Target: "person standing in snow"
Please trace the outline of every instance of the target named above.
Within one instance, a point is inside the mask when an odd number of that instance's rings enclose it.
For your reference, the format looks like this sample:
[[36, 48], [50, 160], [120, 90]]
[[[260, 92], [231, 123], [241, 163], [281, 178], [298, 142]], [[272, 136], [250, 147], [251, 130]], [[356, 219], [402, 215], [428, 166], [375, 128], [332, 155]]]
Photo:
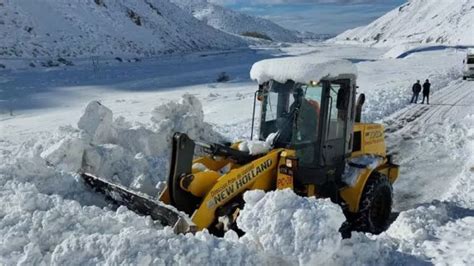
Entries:
[[416, 80], [418, 81], [412, 86], [413, 95], [411, 101], [411, 103], [415, 103], [416, 104], [418, 100], [419, 95], [420, 91], [421, 93], [422, 87], [420, 83], [420, 80]]
[[425, 101], [425, 97], [427, 99], [427, 103], [429, 106], [429, 99], [430, 89], [431, 85], [428, 79], [427, 79], [423, 85], [423, 99], [422, 103], [423, 105]]

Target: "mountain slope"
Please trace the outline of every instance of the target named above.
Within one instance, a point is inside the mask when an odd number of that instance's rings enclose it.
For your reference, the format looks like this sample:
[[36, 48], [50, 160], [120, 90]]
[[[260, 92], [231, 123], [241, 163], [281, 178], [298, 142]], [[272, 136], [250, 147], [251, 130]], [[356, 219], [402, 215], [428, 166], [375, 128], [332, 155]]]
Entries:
[[194, 18], [167, 0], [106, 0], [60, 1], [52, 0], [30, 1], [4, 0], [0, 4], [0, 57], [7, 58], [24, 58], [61, 56], [74, 58], [93, 55], [106, 56], [130, 55], [137, 56], [147, 56], [163, 54], [215, 49], [226, 49], [246, 45], [242, 40], [231, 35], [222, 33]]
[[440, 0], [410, 0], [409, 2], [391, 11], [385, 15], [366, 26], [346, 31], [335, 38], [336, 41], [353, 41], [368, 44], [382, 46], [393, 46], [401, 43], [440, 44], [456, 45], [460, 44], [467, 45], [474, 45], [474, 0], [458, 0], [454, 1]]
[[274, 41], [293, 42], [297, 41], [298, 39], [295, 32], [286, 29], [266, 19], [255, 17], [238, 12], [210, 3], [206, 0], [170, 0], [183, 9], [188, 11], [194, 15], [198, 19], [205, 22], [211, 26], [222, 31], [239, 35], [246, 34], [259, 33], [263, 38], [268, 37]]

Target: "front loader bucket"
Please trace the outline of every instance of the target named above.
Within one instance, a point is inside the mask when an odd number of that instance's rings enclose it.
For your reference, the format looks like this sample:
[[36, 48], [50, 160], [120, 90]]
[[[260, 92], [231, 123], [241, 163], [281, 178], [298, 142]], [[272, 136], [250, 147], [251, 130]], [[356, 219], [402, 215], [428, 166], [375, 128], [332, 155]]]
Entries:
[[142, 215], [149, 216], [154, 220], [159, 221], [162, 225], [173, 227], [174, 232], [178, 234], [181, 233], [196, 232], [197, 228], [190, 218], [186, 214], [179, 211], [173, 207], [165, 204], [143, 193], [132, 191], [123, 186], [116, 184], [87, 173], [82, 173], [81, 176], [86, 184], [95, 190], [101, 193], [118, 205], [123, 205], [135, 212]]

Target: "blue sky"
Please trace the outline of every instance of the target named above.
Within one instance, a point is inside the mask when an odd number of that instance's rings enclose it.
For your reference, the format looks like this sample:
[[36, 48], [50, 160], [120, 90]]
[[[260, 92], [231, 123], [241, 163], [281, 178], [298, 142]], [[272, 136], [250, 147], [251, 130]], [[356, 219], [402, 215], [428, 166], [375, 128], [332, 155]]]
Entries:
[[255, 15], [267, 18], [287, 28], [318, 33], [327, 33], [336, 34], [348, 29], [367, 24], [394, 8], [406, 2], [406, 0], [253, 0], [210, 0], [225, 6], [248, 14]]

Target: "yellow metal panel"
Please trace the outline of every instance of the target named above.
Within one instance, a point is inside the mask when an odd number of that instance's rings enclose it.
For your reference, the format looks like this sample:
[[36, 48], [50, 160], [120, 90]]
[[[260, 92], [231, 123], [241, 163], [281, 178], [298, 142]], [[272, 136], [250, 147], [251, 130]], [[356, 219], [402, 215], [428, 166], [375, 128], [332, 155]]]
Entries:
[[308, 192], [307, 193], [308, 197], [316, 196], [316, 186], [314, 185], [308, 185], [307, 188]]
[[292, 150], [285, 150], [280, 154], [280, 158], [278, 167], [276, 184], [276, 188], [280, 190], [285, 189], [292, 189], [292, 191], [294, 187], [293, 182], [293, 176], [280, 172], [279, 168], [286, 165], [286, 159], [289, 157], [293, 157], [296, 151]]
[[366, 169], [362, 171], [361, 172], [355, 185], [351, 187], [348, 187], [350, 186], [344, 188], [340, 191], [340, 195], [343, 199], [348, 205], [349, 209], [349, 211], [354, 213], [358, 212], [359, 208], [359, 202], [364, 188], [367, 181], [369, 177], [372, 172], [372, 170]]
[[198, 163], [200, 163], [204, 165], [209, 169], [214, 171], [218, 171], [219, 170], [228, 164], [232, 162], [231, 161], [227, 159], [216, 158], [212, 158], [205, 156], [197, 158], [193, 162], [193, 164]]
[[359, 156], [365, 154], [369, 154], [378, 155], [384, 157], [386, 156], [386, 150], [384, 129], [383, 125], [379, 124], [374, 124], [356, 123], [354, 127], [354, 132], [361, 131], [361, 150], [352, 153], [353, 157]]
[[399, 166], [397, 165], [393, 165], [389, 168], [388, 175], [389, 181], [393, 184], [399, 176]]
[[167, 204], [171, 204], [169, 192], [169, 189], [167, 185], [166, 187], [161, 193], [159, 196], [159, 200], [164, 203]]
[[272, 151], [265, 156], [258, 159], [251, 163], [233, 170], [219, 179], [214, 187], [209, 191], [199, 207], [193, 214], [192, 219], [200, 231], [201, 229], [207, 228], [211, 225], [215, 218], [215, 212], [217, 208], [224, 205], [238, 195], [251, 188], [257, 188], [267, 191], [274, 188], [275, 176], [275, 172], [279, 163], [279, 155], [282, 149], [277, 149]]
[[359, 205], [361, 197], [367, 181], [371, 174], [375, 171], [379, 172], [382, 174], [386, 175], [391, 183], [395, 182], [398, 177], [399, 167], [396, 165], [388, 163], [385, 159], [378, 168], [372, 170], [367, 168], [362, 171], [361, 172], [355, 185], [351, 187], [345, 187], [340, 191], [340, 195], [349, 206], [349, 211], [354, 212], [354, 213], [359, 211]]
[[399, 175], [399, 166], [397, 165], [386, 163], [388, 164], [383, 165], [381, 168], [377, 169], [377, 171], [387, 176], [390, 182], [391, 183], [393, 184], [395, 182]]
[[204, 197], [210, 189], [214, 186], [217, 181], [221, 176], [220, 174], [215, 171], [204, 171], [206, 172], [201, 172], [193, 174], [192, 176], [192, 180], [187, 187], [184, 187], [181, 183], [181, 188], [186, 191], [190, 192], [192, 194], [197, 197]]

